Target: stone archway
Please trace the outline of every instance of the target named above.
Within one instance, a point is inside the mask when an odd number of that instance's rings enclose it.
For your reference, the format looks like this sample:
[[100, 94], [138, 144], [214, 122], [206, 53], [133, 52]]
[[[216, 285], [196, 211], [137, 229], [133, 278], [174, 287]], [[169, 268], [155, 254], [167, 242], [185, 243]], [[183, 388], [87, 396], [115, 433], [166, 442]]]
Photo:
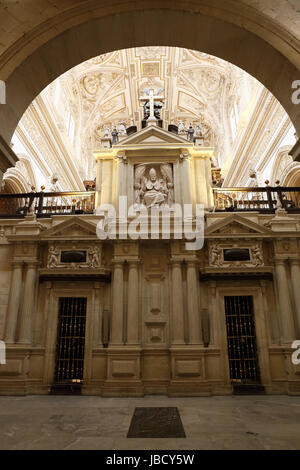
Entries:
[[232, 0], [187, 2], [171, 1], [159, 2], [146, 0], [139, 2], [130, 1], [122, 2], [112, 1], [105, 7], [102, 2], [92, 0], [85, 2], [42, 23], [20, 38], [0, 58], [0, 78], [6, 80], [7, 92], [7, 104], [0, 107], [0, 134], [8, 145], [21, 116], [38, 93], [58, 76], [77, 64], [94, 56], [117, 49], [149, 45], [175, 46], [198, 50], [220, 57], [242, 68], [263, 83], [275, 96], [285, 108], [300, 135], [300, 105], [293, 104], [291, 100], [291, 83], [300, 77], [300, 48], [299, 41], [287, 31], [281, 30], [275, 23], [252, 8], [239, 3], [240, 10], [236, 10], [237, 2]]

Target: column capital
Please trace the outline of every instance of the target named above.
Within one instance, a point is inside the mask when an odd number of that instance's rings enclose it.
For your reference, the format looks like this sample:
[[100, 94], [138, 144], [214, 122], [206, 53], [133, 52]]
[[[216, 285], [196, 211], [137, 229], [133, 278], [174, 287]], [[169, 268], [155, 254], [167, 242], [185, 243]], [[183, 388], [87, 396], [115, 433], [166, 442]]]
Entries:
[[36, 260], [32, 260], [28, 261], [25, 261], [25, 263], [28, 267], [29, 268], [35, 268], [39, 266], [40, 265], [40, 261]]
[[299, 265], [300, 262], [300, 258], [298, 257], [294, 257], [296, 258], [289, 258], [289, 263], [292, 265]]
[[197, 267], [199, 262], [197, 258], [192, 259], [192, 258], [190, 259], [186, 259], [185, 261], [188, 267], [193, 267], [193, 266]]
[[182, 262], [183, 264], [184, 259], [182, 258], [177, 258], [171, 257], [173, 258], [170, 258], [169, 262], [172, 266], [176, 266], [177, 265], [181, 266]]
[[114, 269], [120, 267], [118, 268], [123, 268], [125, 260], [126, 259], [123, 259], [113, 258], [111, 264], [112, 262], [112, 264], [114, 268]]
[[11, 263], [14, 269], [15, 268], [22, 268], [24, 264], [24, 262], [20, 260], [12, 260]]
[[285, 265], [288, 258], [274, 258], [273, 260], [275, 264], [275, 266], [278, 265]]
[[214, 280], [210, 280], [209, 282], [208, 280], [208, 284], [207, 282], [209, 289], [211, 289], [213, 293], [215, 288], [216, 290], [217, 284], [218, 283]]
[[191, 159], [192, 156], [191, 153], [190, 153], [185, 150], [183, 150], [180, 154], [180, 161], [183, 162], [188, 160]]
[[128, 266], [131, 268], [132, 267], [136, 267], [136, 268], [141, 264], [141, 260], [139, 259], [127, 259]]

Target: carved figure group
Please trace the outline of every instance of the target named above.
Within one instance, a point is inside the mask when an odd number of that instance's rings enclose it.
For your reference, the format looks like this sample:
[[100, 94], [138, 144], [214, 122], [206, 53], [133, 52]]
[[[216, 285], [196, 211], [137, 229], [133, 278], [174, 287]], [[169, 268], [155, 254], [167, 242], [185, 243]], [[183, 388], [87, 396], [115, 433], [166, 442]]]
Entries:
[[162, 178], [158, 178], [156, 169], [152, 167], [150, 168], [148, 178], [144, 176], [147, 165], [140, 165], [136, 168], [135, 175], [135, 181], [134, 185], [135, 193], [135, 203], [140, 204], [144, 204], [147, 208], [164, 206], [166, 204], [171, 205], [174, 201], [172, 168], [170, 164], [160, 164], [160, 171], [163, 177]]

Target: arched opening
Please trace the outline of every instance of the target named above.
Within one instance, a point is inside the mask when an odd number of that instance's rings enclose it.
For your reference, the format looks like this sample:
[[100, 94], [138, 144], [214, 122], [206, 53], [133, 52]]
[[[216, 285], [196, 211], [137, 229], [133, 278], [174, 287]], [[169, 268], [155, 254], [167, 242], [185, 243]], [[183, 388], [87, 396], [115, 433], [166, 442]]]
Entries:
[[[300, 127], [300, 114], [299, 107], [291, 102], [291, 83], [298, 78], [299, 59], [296, 52], [297, 42], [278, 30], [272, 25], [272, 31], [267, 31], [265, 20], [249, 8], [241, 10], [246, 22], [226, 3], [222, 11], [214, 5], [188, 6], [179, 2], [174, 2], [166, 8], [144, 2], [143, 7], [132, 3], [120, 6], [113, 3], [110, 9], [103, 12], [93, 2], [90, 10], [82, 8], [71, 12], [67, 18], [58, 17], [52, 24], [44, 23], [40, 29], [33, 30], [31, 38], [25, 37], [16, 44], [18, 54], [14, 48], [8, 52], [2, 67], [2, 78], [6, 80], [7, 90], [7, 104], [1, 107], [0, 112], [1, 134], [8, 144], [21, 116], [34, 97], [53, 80], [67, 70], [89, 58], [112, 50], [149, 45], [170, 45], [204, 51], [235, 64], [252, 75], [265, 85], [276, 97], [286, 110], [299, 133]], [[54, 32], [54, 25], [60, 19], [59, 34]], [[41, 31], [46, 35], [41, 37]]]
[[177, 127], [181, 136], [186, 136], [189, 125], [193, 127], [196, 136], [201, 133], [204, 145], [215, 147], [212, 159], [213, 179], [218, 185], [223, 181], [225, 187], [248, 186], [251, 182], [250, 173], [257, 168], [260, 187], [270, 176], [270, 165], [283, 141], [288, 152], [295, 143], [295, 130], [286, 112], [277, 100], [261, 83], [239, 68], [230, 63], [209, 54], [182, 48], [162, 46], [149, 46], [115, 51], [91, 58], [68, 71], [50, 84], [31, 104], [20, 121], [12, 140], [13, 147], [17, 155], [28, 154], [38, 176], [33, 184], [38, 189], [44, 185], [47, 191], [53, 191], [52, 176], [59, 173], [56, 190], [65, 191], [82, 191], [94, 181], [96, 174], [93, 152], [100, 148], [105, 133], [109, 137], [115, 127], [122, 141], [128, 127], [142, 128], [146, 92], [153, 87], [162, 98], [160, 125], [166, 130], [173, 126]]

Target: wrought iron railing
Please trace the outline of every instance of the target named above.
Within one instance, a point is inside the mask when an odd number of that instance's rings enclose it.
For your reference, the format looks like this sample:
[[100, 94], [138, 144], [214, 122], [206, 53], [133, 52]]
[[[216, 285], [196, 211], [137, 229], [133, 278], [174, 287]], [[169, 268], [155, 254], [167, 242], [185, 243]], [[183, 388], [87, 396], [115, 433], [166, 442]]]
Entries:
[[0, 218], [21, 218], [30, 213], [34, 213], [38, 217], [48, 217], [54, 215], [62, 215], [89, 214], [94, 213], [95, 203], [95, 191], [57, 192], [42, 192], [35, 192], [15, 194], [0, 194]]
[[274, 187], [266, 186], [268, 187], [242, 188], [213, 188], [214, 204], [215, 211], [247, 211], [274, 212], [277, 208], [282, 208], [289, 212], [300, 212], [300, 187], [284, 187], [278, 186]]

